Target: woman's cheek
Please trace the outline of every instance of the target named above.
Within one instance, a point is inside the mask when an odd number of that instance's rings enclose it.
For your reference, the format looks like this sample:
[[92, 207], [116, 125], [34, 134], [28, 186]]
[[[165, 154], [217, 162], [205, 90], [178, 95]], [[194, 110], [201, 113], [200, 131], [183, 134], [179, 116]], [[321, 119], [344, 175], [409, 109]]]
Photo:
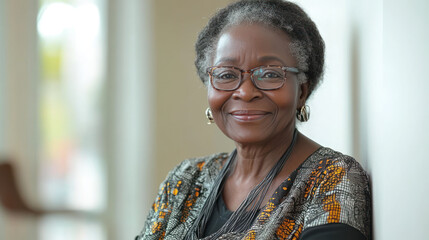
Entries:
[[229, 97], [225, 96], [225, 93], [212, 88], [213, 87], [209, 87], [208, 92], [208, 102], [212, 112], [220, 112], [222, 107], [228, 98]]
[[219, 91], [210, 87], [209, 86], [208, 93], [208, 100], [209, 106], [211, 109], [216, 125], [223, 131], [224, 129], [225, 122], [224, 114], [222, 111], [229, 98], [230, 93], [228, 92], [223, 91]]

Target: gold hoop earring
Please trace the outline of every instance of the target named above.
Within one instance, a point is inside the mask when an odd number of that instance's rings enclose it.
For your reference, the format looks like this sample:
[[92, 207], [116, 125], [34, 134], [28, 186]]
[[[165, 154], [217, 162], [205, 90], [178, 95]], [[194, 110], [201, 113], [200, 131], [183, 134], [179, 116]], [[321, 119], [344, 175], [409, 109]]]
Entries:
[[209, 125], [214, 123], [214, 119], [212, 115], [212, 112], [210, 108], [207, 108], [205, 112], [206, 117], [208, 120], [207, 124], [209, 124]]
[[310, 107], [307, 105], [305, 105], [301, 107], [300, 110], [297, 110], [296, 116], [299, 121], [303, 122], [307, 122], [309, 120], [310, 116]]

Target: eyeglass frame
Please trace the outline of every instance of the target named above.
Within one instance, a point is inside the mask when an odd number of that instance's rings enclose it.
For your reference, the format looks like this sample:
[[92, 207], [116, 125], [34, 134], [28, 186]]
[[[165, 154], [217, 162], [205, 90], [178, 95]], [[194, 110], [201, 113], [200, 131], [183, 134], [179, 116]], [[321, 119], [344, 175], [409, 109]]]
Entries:
[[[258, 89], [264, 91], [276, 90], [284, 86], [284, 84], [286, 80], [286, 76], [287, 72], [295, 73], [296, 74], [300, 73], [299, 69], [294, 67], [283, 66], [275, 65], [263, 65], [246, 71], [240, 68], [232, 66], [212, 66], [207, 68], [206, 71], [208, 75], [209, 73], [210, 82], [213, 88], [217, 90], [224, 91], [235, 91], [242, 85], [244, 78], [243, 74], [248, 73], [250, 74], [250, 78], [254, 86]], [[266, 67], [276, 67], [281, 69], [285, 72], [284, 80], [281, 85], [281, 86], [275, 88], [265, 89], [258, 87], [253, 78], [253, 72], [259, 69]], [[241, 73], [241, 77], [239, 83], [236, 88], [226, 90], [224, 89], [220, 89], [214, 86], [213, 81], [213, 77], [212, 73], [215, 68], [229, 68], [239, 70]]]

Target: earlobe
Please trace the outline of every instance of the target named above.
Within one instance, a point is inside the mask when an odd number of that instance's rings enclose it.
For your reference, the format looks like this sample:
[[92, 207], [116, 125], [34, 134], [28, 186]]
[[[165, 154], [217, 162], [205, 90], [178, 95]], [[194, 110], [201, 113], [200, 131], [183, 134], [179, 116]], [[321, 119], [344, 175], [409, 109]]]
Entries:
[[298, 103], [299, 101], [296, 111], [296, 116], [298, 120], [302, 122], [306, 122], [309, 120], [310, 114], [310, 110], [308, 105], [306, 105], [306, 101], [308, 96], [309, 91], [308, 82], [304, 83], [299, 85], [299, 98]]

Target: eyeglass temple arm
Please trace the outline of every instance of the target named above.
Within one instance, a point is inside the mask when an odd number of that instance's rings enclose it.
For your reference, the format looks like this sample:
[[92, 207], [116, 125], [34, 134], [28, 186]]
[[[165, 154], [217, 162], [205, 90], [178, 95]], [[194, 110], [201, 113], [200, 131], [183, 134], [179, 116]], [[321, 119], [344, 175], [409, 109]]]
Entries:
[[292, 67], [283, 67], [282, 69], [288, 72], [297, 73], [301, 72], [299, 70], [299, 69]]

